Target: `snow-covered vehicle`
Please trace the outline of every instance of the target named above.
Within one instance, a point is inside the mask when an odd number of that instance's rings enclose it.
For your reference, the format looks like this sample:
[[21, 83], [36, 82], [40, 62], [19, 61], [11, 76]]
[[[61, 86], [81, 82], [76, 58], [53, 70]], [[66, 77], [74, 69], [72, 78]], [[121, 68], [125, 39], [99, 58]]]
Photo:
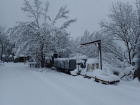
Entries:
[[59, 55], [55, 54], [54, 55], [50, 57], [46, 57], [46, 61], [45, 59], [46, 63], [47, 68], [48, 67], [52, 67], [53, 66], [59, 70], [66, 72], [68, 72], [71, 73], [69, 72], [76, 70], [74, 69], [78, 69], [79, 72], [82, 68], [86, 67], [85, 66], [85, 62], [87, 58], [88, 57], [84, 56], [79, 55], [81, 56], [76, 56], [68, 58], [57, 58], [57, 56]]
[[75, 59], [63, 58], [58, 58], [54, 60], [54, 65], [53, 66], [64, 71], [68, 71], [68, 72], [73, 70], [76, 69], [76, 60]]
[[97, 69], [92, 72], [92, 77], [96, 79], [95, 80], [96, 82], [100, 82], [104, 84], [113, 84], [119, 82], [120, 82], [120, 78], [118, 76], [111, 74], [109, 74], [103, 71], [104, 70]]
[[93, 69], [95, 70], [86, 71], [86, 69], [82, 71], [81, 74], [82, 75], [87, 78], [94, 78], [96, 82], [100, 82], [104, 84], [113, 84], [119, 82], [120, 82], [120, 78], [117, 76], [113, 74], [106, 73], [106, 72], [100, 69]]
[[94, 78], [96, 82], [100, 82], [104, 84], [112, 84], [120, 81], [120, 78], [117, 76], [113, 74], [105, 72], [105, 71], [100, 69], [99, 66], [98, 60], [94, 58], [90, 59], [88, 59], [86, 63], [86, 68], [85, 69], [81, 71], [81, 75], [82, 75], [87, 78]]

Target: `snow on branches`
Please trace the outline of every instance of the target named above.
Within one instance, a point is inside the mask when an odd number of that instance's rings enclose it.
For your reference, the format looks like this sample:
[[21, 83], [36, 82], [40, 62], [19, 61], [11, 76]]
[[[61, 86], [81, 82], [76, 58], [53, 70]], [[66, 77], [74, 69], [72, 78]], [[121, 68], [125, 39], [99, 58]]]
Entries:
[[[25, 12], [27, 12], [29, 17], [33, 19], [33, 21], [29, 22], [19, 22], [18, 25], [10, 29], [10, 31], [9, 31], [11, 35], [10, 36], [13, 43], [15, 43], [17, 49], [16, 53], [18, 54], [25, 53], [23, 54], [28, 54], [36, 56], [36, 57], [41, 64], [41, 67], [44, 67], [45, 56], [47, 53], [54, 52], [59, 52], [62, 50], [60, 50], [61, 48], [66, 49], [67, 45], [68, 45], [69, 35], [65, 30], [70, 24], [76, 21], [76, 19], [67, 20], [61, 27], [57, 27], [55, 26], [55, 22], [59, 20], [61, 18], [67, 19], [68, 18], [67, 13], [68, 15], [69, 11], [65, 5], [65, 7], [61, 7], [55, 19], [51, 22], [52, 19], [51, 19], [47, 13], [49, 8], [49, 2], [46, 3], [45, 8], [42, 8], [42, 3], [38, 0], [34, 0], [34, 4], [33, 6], [26, 0], [24, 0], [24, 7], [21, 9]], [[48, 19], [50, 22], [47, 22]], [[59, 51], [58, 50], [59, 48]]]
[[137, 44], [140, 40], [140, 17], [139, 12], [140, 4], [139, 6], [140, 1], [138, 0], [137, 0], [136, 7], [136, 9], [134, 9], [132, 4], [119, 2], [113, 5], [111, 9], [111, 14], [110, 12], [109, 18], [112, 20], [109, 22], [102, 21], [100, 24], [104, 32], [111, 36], [113, 36], [115, 40], [119, 40], [123, 42], [125, 44], [126, 50], [124, 54], [124, 56], [128, 63], [131, 64], [132, 62], [132, 60], [136, 54], [136, 46]]

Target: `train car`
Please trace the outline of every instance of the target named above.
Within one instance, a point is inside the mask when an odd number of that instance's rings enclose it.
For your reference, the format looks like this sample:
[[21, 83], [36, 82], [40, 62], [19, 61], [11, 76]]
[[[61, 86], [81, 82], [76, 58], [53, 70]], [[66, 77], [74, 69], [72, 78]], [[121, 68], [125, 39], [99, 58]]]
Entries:
[[54, 67], [57, 67], [55, 68], [61, 69], [65, 71], [65, 70], [67, 71], [71, 71], [75, 69], [76, 69], [76, 59], [60, 58], [56, 58], [55, 60], [54, 58]]
[[[66, 72], [65, 71], [69, 72], [75, 70], [77, 67], [80, 68], [79, 65], [81, 66], [84, 64], [82, 63], [77, 62], [82, 59], [83, 59], [83, 57], [81, 58], [77, 57], [79, 58], [74, 57], [72, 58], [58, 58], [57, 59], [58, 55], [54, 55], [50, 57], [46, 57], [46, 67], [53, 67], [53, 66], [59, 70], [62, 71]], [[86, 61], [85, 58], [85, 56], [83, 61], [85, 62]]]

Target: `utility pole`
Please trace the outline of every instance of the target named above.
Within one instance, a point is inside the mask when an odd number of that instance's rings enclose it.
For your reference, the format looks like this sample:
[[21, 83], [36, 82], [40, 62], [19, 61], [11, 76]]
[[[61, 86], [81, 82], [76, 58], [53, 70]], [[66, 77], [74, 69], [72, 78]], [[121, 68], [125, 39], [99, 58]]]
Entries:
[[79, 44], [81, 45], [85, 45], [94, 44], [98, 43], [98, 48], [99, 54], [100, 66], [101, 71], [102, 69], [102, 60], [101, 47], [101, 40], [95, 40], [97, 41], [87, 42], [89, 43]]

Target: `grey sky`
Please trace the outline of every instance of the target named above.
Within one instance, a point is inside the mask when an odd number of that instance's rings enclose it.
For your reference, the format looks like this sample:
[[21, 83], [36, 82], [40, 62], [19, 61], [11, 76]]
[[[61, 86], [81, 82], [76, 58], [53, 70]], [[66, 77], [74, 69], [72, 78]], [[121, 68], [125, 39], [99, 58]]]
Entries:
[[[71, 25], [67, 30], [67, 31], [72, 33], [70, 34], [74, 37], [83, 35], [83, 34], [85, 30], [89, 30], [90, 32], [97, 31], [100, 29], [99, 22], [104, 19], [108, 20], [108, 18], [107, 16], [111, 7], [112, 3], [114, 3], [117, 1], [128, 2], [132, 3], [136, 0], [49, 0], [50, 2], [49, 14], [53, 19], [56, 14], [61, 6], [67, 5], [69, 10], [70, 10], [69, 17], [72, 18], [76, 18], [78, 19], [76, 23], [71, 24]], [[16, 25], [16, 21], [27, 21], [30, 19], [26, 16], [28, 15], [22, 11], [21, 8], [23, 5], [24, 0], [0, 0], [0, 25], [5, 26], [8, 28], [13, 26]], [[44, 3], [47, 1], [45, 0], [39, 0], [42, 1]], [[61, 24], [59, 21], [58, 24]], [[28, 1], [32, 1], [34, 0], [30, 0]]]

